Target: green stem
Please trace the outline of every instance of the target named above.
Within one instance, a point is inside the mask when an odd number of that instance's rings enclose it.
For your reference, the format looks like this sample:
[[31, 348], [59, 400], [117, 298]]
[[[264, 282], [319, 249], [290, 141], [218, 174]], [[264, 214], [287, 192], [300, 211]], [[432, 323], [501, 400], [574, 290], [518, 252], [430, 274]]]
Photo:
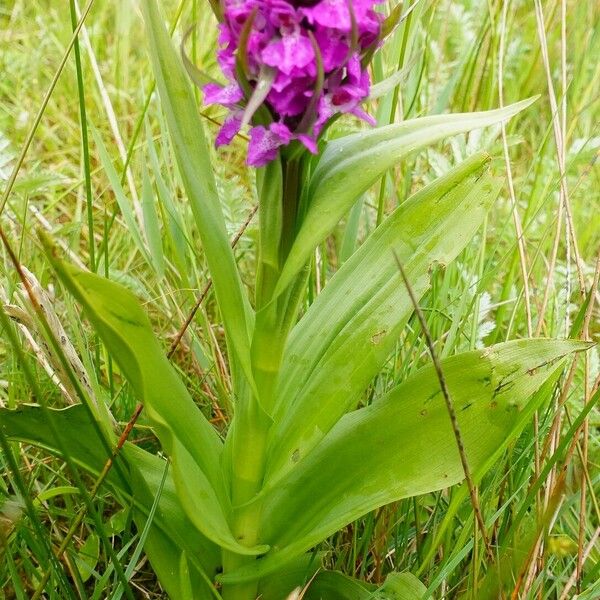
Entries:
[[[259, 543], [261, 507], [259, 503], [251, 503], [262, 486], [266, 452], [266, 441], [270, 420], [261, 409], [256, 399], [248, 396], [238, 409], [233, 427], [233, 464], [232, 503], [233, 507], [232, 528], [234, 535], [242, 545], [253, 546]], [[253, 600], [257, 597], [258, 581], [241, 584], [224, 586], [222, 593], [224, 600]], [[223, 551], [223, 572], [231, 572], [255, 559], [251, 556], [244, 556], [227, 551]]]
[[257, 172], [257, 190], [259, 198], [259, 233], [255, 301], [255, 308], [257, 313], [270, 302], [279, 274], [279, 254], [282, 230], [283, 208], [283, 164], [278, 160], [271, 163]]
[[[267, 438], [271, 422], [267, 412], [271, 412], [275, 399], [275, 390], [285, 343], [291, 324], [290, 311], [297, 312], [299, 292], [294, 285], [273, 302], [272, 294], [278, 275], [277, 269], [265, 262], [258, 274], [256, 295], [257, 301], [257, 312], [252, 348], [253, 373], [259, 398], [255, 398], [248, 389], [244, 394], [239, 389], [235, 417], [232, 427], [232, 487], [231, 492], [233, 511], [231, 522], [234, 535], [241, 544], [251, 546], [264, 542], [260, 535], [261, 507], [260, 502], [251, 502], [262, 489], [266, 460]], [[297, 159], [282, 161], [283, 180], [279, 187], [280, 197], [275, 188], [264, 185], [259, 186], [263, 211], [259, 212], [260, 217], [266, 219], [272, 218], [268, 211], [281, 209], [281, 232], [278, 256], [273, 256], [273, 262], [281, 266], [292, 245], [297, 224], [300, 165]], [[258, 581], [224, 586], [222, 593], [224, 600], [254, 600], [258, 593]], [[223, 570], [228, 573], [252, 562], [256, 558], [225, 551], [223, 555]]]
[[284, 162], [284, 174], [282, 208], [283, 212], [282, 225], [282, 232], [280, 244], [280, 264], [283, 264], [291, 248], [293, 242], [295, 238], [298, 214], [299, 198], [300, 163], [298, 159], [294, 158]]
[[[94, 233], [93, 198], [91, 180], [91, 173], [88, 136], [87, 119], [85, 101], [85, 96], [79, 40], [76, 36], [73, 47], [75, 59], [77, 79], [80, 119], [82, 141], [83, 163], [87, 212], [89, 259], [90, 271], [96, 272]], [[77, 18], [74, 0], [70, 0], [70, 7], [71, 21], [73, 32], [77, 26]]]

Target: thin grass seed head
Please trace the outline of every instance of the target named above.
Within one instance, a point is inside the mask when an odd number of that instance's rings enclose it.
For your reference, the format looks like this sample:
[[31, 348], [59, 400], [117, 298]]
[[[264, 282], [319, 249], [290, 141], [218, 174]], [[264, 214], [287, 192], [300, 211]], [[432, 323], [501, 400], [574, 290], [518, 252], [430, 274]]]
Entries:
[[373, 9], [380, 0], [223, 0], [223, 20], [219, 25], [219, 41], [218, 62], [228, 82], [225, 86], [211, 83], [203, 87], [205, 103], [224, 105], [229, 111], [216, 139], [217, 147], [228, 144], [243, 126], [251, 124], [247, 163], [258, 168], [275, 159], [281, 148], [296, 140], [312, 153], [317, 153], [317, 141], [326, 124], [335, 116], [342, 113], [352, 114], [372, 124], [375, 120], [359, 106], [369, 96], [370, 78], [367, 67], [373, 52], [381, 38], [383, 17]]

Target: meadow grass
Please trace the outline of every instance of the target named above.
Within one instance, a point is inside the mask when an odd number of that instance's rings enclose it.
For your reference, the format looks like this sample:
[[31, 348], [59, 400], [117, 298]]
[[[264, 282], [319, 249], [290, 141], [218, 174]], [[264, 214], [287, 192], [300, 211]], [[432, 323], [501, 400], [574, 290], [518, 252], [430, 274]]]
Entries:
[[[494, 157], [493, 171], [506, 176], [506, 186], [477, 237], [451, 266], [440, 265], [431, 273], [433, 287], [421, 303], [438, 354], [443, 357], [496, 342], [528, 336], [597, 338], [600, 328], [597, 276], [600, 242], [600, 5], [564, 0], [420, 0], [372, 65], [375, 82], [402, 68], [407, 72], [398, 89], [370, 108], [381, 124], [433, 113], [484, 110], [539, 94], [539, 100], [505, 127], [460, 136], [406, 159], [369, 192], [315, 254], [305, 300], [310, 303], [334, 271], [386, 214], [415, 191], [473, 152], [484, 149]], [[152, 76], [136, 1], [95, 1], [57, 82], [2, 211], [1, 224], [19, 260], [39, 281], [89, 379], [95, 398], [109, 403], [116, 418], [125, 425], [137, 403], [105, 349], [51, 273], [35, 231], [44, 228], [73, 260], [128, 287], [143, 301], [158, 334], [199, 405], [221, 431], [227, 427], [231, 383], [224, 354], [224, 336], [208, 280], [206, 264], [175, 165]], [[484, 577], [512, 577], [515, 598], [600, 598], [599, 417], [597, 406], [581, 417], [599, 383], [599, 353], [593, 348], [545, 392], [548, 396], [543, 410], [478, 485], [478, 500], [501, 570], [487, 559], [464, 485], [400, 502], [375, 511], [323, 543], [328, 567], [377, 583], [390, 571], [412, 571], [426, 584], [430, 598], [486, 597], [473, 585]], [[0, 488], [0, 586], [6, 598], [31, 598], [47, 576], [46, 598], [165, 598], [141, 550], [144, 534], [103, 488], [91, 495], [93, 481], [43, 451], [3, 439]], [[83, 4], [34, 0], [3, 0], [0, 6], [0, 193], [4, 193], [39, 109], [69, 43]], [[0, 342], [0, 403], [10, 409], [29, 402], [64, 407], [70, 387], [37, 325], [17, 311], [28, 306], [8, 254], [2, 250], [0, 297], [15, 320], [2, 323]], [[227, 225], [245, 284], [252, 288], [253, 252], [257, 231], [250, 173], [243, 165], [244, 138], [214, 156]], [[216, 75], [214, 22], [204, 1], [163, 2], [177, 46], [189, 25], [196, 24], [185, 50], [195, 64]], [[396, 350], [365, 396], [366, 404], [430, 360], [418, 319], [413, 316], [398, 341]], [[147, 448], [160, 449], [142, 414], [130, 438]], [[211, 136], [223, 114], [201, 106], [197, 100]], [[349, 119], [339, 121], [333, 134], [361, 126]], [[180, 329], [198, 304], [190, 326], [179, 342]], [[49, 559], [66, 542], [59, 560]]]

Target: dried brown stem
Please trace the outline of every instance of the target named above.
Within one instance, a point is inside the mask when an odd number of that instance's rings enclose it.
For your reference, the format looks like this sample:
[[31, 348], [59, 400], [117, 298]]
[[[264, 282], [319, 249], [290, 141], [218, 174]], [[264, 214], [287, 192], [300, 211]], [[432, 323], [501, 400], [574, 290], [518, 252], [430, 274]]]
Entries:
[[396, 262], [423, 332], [434, 366], [450, 419], [469, 493], [478, 526], [482, 536], [487, 557], [492, 562], [496, 561], [488, 538], [485, 524], [477, 496], [476, 490], [468, 463], [467, 457], [455, 409], [439, 359], [435, 351], [433, 340], [422, 311], [398, 256], [394, 253]]

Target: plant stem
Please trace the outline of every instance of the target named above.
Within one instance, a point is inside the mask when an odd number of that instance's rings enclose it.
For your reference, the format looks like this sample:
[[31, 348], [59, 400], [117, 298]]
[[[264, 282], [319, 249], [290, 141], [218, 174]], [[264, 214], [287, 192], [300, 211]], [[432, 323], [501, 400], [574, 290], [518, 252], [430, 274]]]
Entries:
[[[79, 40], [76, 36], [73, 47], [76, 67], [79, 106], [82, 146], [86, 201], [87, 210], [88, 232], [89, 263], [91, 272], [96, 272], [94, 235], [93, 199], [92, 190], [87, 121], [84, 85], [80, 51]], [[72, 27], [74, 31], [77, 27], [77, 15], [74, 0], [70, 0], [70, 10]]]
[[300, 164], [298, 159], [294, 158], [283, 162], [283, 169], [284, 175], [282, 204], [283, 214], [282, 233], [280, 247], [280, 264], [283, 264], [290, 250], [295, 237], [299, 202], [299, 192]]
[[[266, 440], [270, 421], [264, 413], [255, 398], [248, 398], [236, 415], [233, 434], [233, 460], [232, 503], [233, 507], [232, 527], [235, 538], [244, 546], [253, 546], [260, 542], [259, 535], [261, 505], [251, 501], [261, 489], [264, 475]], [[224, 600], [253, 600], [257, 595], [258, 581], [241, 584], [224, 586], [222, 595]], [[224, 572], [229, 572], [254, 560], [253, 556], [246, 556], [224, 551], [223, 556], [223, 564]]]
[[[274, 405], [277, 380], [285, 343], [293, 317], [290, 313], [296, 314], [299, 301], [297, 286], [293, 285], [272, 303], [272, 295], [277, 276], [276, 272], [264, 271], [257, 280], [257, 313], [252, 345], [252, 369], [259, 398], [254, 398], [249, 388], [243, 394], [238, 390], [237, 406], [232, 435], [233, 476], [231, 493], [233, 510], [232, 529], [237, 541], [246, 546], [254, 546], [264, 542], [260, 537], [261, 504], [252, 501], [262, 488], [266, 462], [267, 437], [271, 423], [269, 415]], [[280, 190], [281, 196], [279, 200], [282, 213], [278, 263], [281, 267], [291, 248], [296, 232], [299, 202], [300, 161], [293, 158], [286, 161], [282, 159], [283, 181]], [[258, 592], [258, 581], [224, 586], [222, 593], [224, 600], [255, 600]], [[253, 556], [246, 556], [224, 551], [223, 556], [223, 572], [230, 572], [255, 560]], [[259, 203], [268, 203], [271, 210], [275, 208], [273, 204], [273, 190], [265, 186]], [[260, 218], [270, 218], [264, 211], [259, 211]]]

